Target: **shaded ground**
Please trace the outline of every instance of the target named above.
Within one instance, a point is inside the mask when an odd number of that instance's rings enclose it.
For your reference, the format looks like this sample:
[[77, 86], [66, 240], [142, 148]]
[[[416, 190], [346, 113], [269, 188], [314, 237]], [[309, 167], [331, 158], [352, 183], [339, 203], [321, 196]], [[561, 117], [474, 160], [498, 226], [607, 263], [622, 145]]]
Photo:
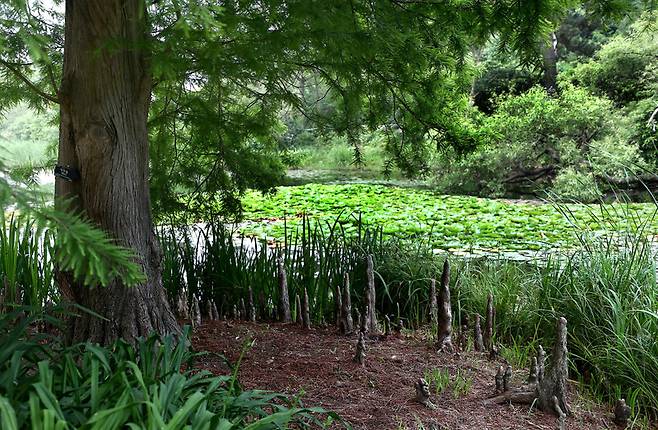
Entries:
[[[417, 337], [395, 335], [388, 338], [368, 341], [366, 365], [362, 367], [353, 362], [355, 338], [339, 336], [333, 328], [318, 328], [307, 331], [296, 325], [217, 321], [210, 321], [194, 333], [193, 340], [195, 348], [224, 354], [234, 363], [246, 342], [254, 340], [254, 346], [245, 353], [239, 372], [239, 380], [246, 389], [266, 389], [293, 395], [303, 392], [303, 400], [307, 406], [320, 406], [337, 412], [357, 429], [418, 429], [421, 422], [428, 430], [433, 423], [440, 429], [556, 429], [557, 425], [554, 417], [538, 412], [530, 412], [528, 406], [492, 405], [484, 403], [493, 390], [495, 370], [498, 364], [477, 353], [466, 353], [459, 357], [449, 354], [437, 354], [427, 342]], [[415, 393], [414, 384], [426, 370], [447, 369], [453, 381], [459, 378], [473, 384], [461, 395], [450, 386], [436, 397], [432, 383], [433, 400], [438, 410], [429, 410], [413, 400]], [[569, 429], [598, 429], [615, 428], [609, 412], [588, 402], [572, 392], [571, 399], [573, 415], [569, 420]], [[215, 373], [226, 373], [227, 369], [222, 361], [209, 355], [199, 365]], [[520, 381], [527, 377], [527, 370], [519, 370], [514, 377]]]

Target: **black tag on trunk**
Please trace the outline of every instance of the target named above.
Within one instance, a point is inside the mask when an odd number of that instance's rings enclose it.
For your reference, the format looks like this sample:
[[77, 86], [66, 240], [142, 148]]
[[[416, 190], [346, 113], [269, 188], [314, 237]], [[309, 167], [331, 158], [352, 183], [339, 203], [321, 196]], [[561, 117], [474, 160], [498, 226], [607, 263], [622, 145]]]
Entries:
[[69, 182], [76, 181], [80, 179], [80, 175], [79, 171], [75, 168], [70, 166], [63, 166], [59, 165], [55, 167], [54, 172], [55, 176], [63, 179]]

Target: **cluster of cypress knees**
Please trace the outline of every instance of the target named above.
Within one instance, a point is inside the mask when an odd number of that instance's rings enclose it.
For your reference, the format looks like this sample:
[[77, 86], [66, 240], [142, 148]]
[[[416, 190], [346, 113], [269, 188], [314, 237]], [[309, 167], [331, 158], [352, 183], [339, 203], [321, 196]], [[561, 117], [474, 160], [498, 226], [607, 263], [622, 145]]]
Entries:
[[[503, 403], [534, 404], [542, 411], [555, 414], [558, 418], [558, 429], [566, 429], [566, 418], [571, 413], [567, 400], [568, 355], [567, 342], [567, 322], [565, 318], [559, 318], [556, 323], [556, 340], [552, 350], [550, 365], [546, 366], [546, 354], [541, 344], [532, 360], [528, 377], [521, 385], [512, 386], [512, 367], [506, 362], [499, 366], [495, 378], [495, 389], [493, 395], [487, 399], [486, 403]], [[375, 305], [376, 297], [373, 256], [367, 255], [367, 281], [364, 312], [355, 309], [356, 316], [353, 320], [352, 311], [349, 274], [345, 272], [343, 287], [337, 286], [335, 291], [336, 321], [340, 333], [346, 335], [358, 334], [353, 361], [363, 366], [366, 362], [366, 339], [380, 337]], [[439, 353], [458, 353], [467, 349], [468, 339], [468, 317], [464, 319], [455, 345], [452, 340], [452, 314], [450, 294], [450, 266], [447, 259], [444, 263], [438, 293], [435, 279], [430, 280], [430, 321], [436, 329], [436, 348]], [[490, 360], [497, 360], [499, 349], [493, 342], [495, 312], [493, 296], [490, 292], [487, 303], [485, 330], [481, 329], [481, 315], [475, 314], [473, 329], [473, 347], [476, 352], [488, 353]], [[292, 323], [286, 272], [283, 262], [279, 257], [277, 274], [279, 293], [278, 313], [280, 322]], [[190, 321], [193, 327], [201, 326], [201, 311], [198, 297], [193, 297], [191, 310], [188, 306], [185, 293], [181, 290], [177, 305], [179, 318]], [[239, 306], [233, 305], [233, 318], [256, 322], [257, 316], [252, 289], [249, 287], [248, 304], [241, 298]], [[311, 328], [308, 292], [304, 289], [303, 303], [298, 294], [295, 299], [296, 321], [307, 329]], [[421, 378], [415, 383], [416, 401], [431, 409], [437, 408], [430, 400], [431, 395], [428, 382]], [[625, 427], [632, 412], [624, 399], [618, 399], [614, 409], [614, 422]], [[214, 301], [208, 300], [207, 305], [207, 318], [211, 320], [221, 319]], [[393, 325], [388, 315], [384, 315], [384, 336], [390, 335]], [[403, 328], [403, 322], [399, 318], [394, 328], [399, 333]]]

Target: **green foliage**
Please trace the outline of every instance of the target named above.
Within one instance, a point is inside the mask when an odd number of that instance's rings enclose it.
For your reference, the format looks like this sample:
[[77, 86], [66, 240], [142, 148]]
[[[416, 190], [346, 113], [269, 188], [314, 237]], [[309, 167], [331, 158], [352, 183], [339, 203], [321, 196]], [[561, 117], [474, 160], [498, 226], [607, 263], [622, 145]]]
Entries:
[[474, 152], [465, 156], [455, 163], [452, 154], [436, 161], [434, 169], [437, 173], [436, 186], [441, 190], [491, 196], [502, 196], [524, 193], [537, 195], [552, 189], [556, 194], [592, 201], [600, 196], [596, 187], [586, 187], [610, 177], [632, 177], [648, 168], [636, 143], [628, 139], [628, 122], [607, 99], [591, 95], [585, 89], [563, 84], [558, 97], [552, 97], [538, 86], [521, 95], [502, 97], [493, 115], [481, 119], [480, 125], [483, 144]]
[[456, 399], [468, 394], [473, 384], [473, 378], [460, 369], [458, 368], [453, 378], [448, 369], [432, 368], [434, 369], [426, 369], [424, 373], [424, 378], [429, 384], [431, 389], [433, 389], [437, 397], [445, 392], [451, 391], [454, 398]]
[[[143, 282], [144, 276], [141, 266], [136, 263], [133, 252], [119, 245], [104, 232], [94, 227], [81, 216], [69, 213], [43, 204], [38, 194], [0, 178], [0, 222], [2, 229], [0, 236], [0, 256], [4, 254], [2, 269], [10, 282], [8, 287], [17, 299], [23, 291], [22, 300], [28, 300], [27, 295], [32, 295], [36, 303], [30, 304], [37, 306], [54, 291], [52, 273], [56, 264], [60, 270], [71, 272], [75, 279], [92, 286], [99, 285], [106, 286], [118, 278], [128, 285], [135, 285]], [[12, 204], [12, 214], [7, 219], [7, 208]]]
[[5, 164], [9, 167], [19, 166], [28, 163], [42, 164], [47, 158], [47, 150], [57, 142], [58, 134], [56, 126], [49, 124], [52, 120], [53, 112], [41, 113], [36, 112], [23, 105], [19, 105], [5, 113], [0, 123], [0, 146], [3, 150], [0, 154], [0, 159], [5, 160]]
[[556, 195], [565, 200], [582, 201], [594, 201], [601, 196], [601, 190], [598, 188], [596, 180], [592, 173], [585, 173], [578, 171], [571, 167], [567, 167], [558, 173], [553, 182], [551, 190]]
[[[374, 177], [381, 177], [389, 165], [390, 159], [386, 151], [386, 136], [376, 132], [364, 137], [365, 142], [358, 148], [359, 154], [355, 156], [355, 148], [350, 146], [344, 139], [334, 138], [324, 142], [317, 142], [313, 145], [299, 148], [290, 151], [294, 162], [289, 164], [291, 168], [317, 171], [330, 170], [334, 172], [359, 172], [363, 174], [371, 173]], [[397, 170], [389, 173], [400, 176]]]
[[[381, 229], [386, 237], [416, 238], [435, 248], [472, 251], [487, 250], [492, 252], [503, 251], [537, 250], [560, 246], [572, 246], [577, 243], [576, 233], [581, 229], [588, 229], [603, 235], [614, 225], [614, 231], [634, 228], [633, 221], [624, 219], [625, 215], [652, 220], [656, 208], [651, 204], [614, 204], [601, 206], [578, 204], [571, 204], [567, 206], [574, 215], [575, 228], [553, 205], [528, 202], [512, 202], [471, 197], [438, 195], [430, 191], [377, 185], [354, 184], [350, 185], [327, 185], [309, 184], [304, 186], [280, 187], [276, 194], [264, 195], [254, 192], [247, 194], [244, 202], [246, 223], [241, 227], [242, 232], [276, 239], [281, 242], [284, 236], [284, 224], [293, 229], [302, 224], [298, 214], [307, 214], [313, 221], [322, 224], [340, 222], [342, 230], [351, 236], [359, 232], [359, 223]], [[359, 222], [347, 215], [351, 213], [360, 213]], [[649, 231], [656, 231], [656, 221], [650, 221]], [[628, 214], [620, 209], [628, 206]]]
[[426, 369], [424, 373], [424, 379], [429, 383], [430, 387], [434, 389], [435, 395], [438, 396], [448, 389], [451, 382], [451, 378], [448, 369], [443, 369], [436, 368], [432, 369]]
[[[149, 124], [151, 142], [153, 207], [159, 212], [176, 211], [210, 195], [221, 200], [224, 211], [239, 211], [239, 196], [248, 188], [269, 189], [281, 178], [282, 167], [275, 154], [286, 128], [309, 129], [308, 124], [281, 121], [281, 111], [299, 111], [316, 127], [344, 137], [357, 153], [362, 134], [382, 129], [387, 137], [386, 152], [403, 172], [416, 172], [426, 169], [425, 149], [429, 146], [473, 146], [459, 126], [462, 111], [466, 110], [473, 72], [469, 58], [472, 47], [482, 45], [493, 33], [498, 35], [502, 48], [517, 52], [527, 61], [533, 61], [539, 39], [547, 35], [576, 1], [543, 1], [519, 9], [517, 1], [444, 3], [430, 2], [269, 0], [265, 2], [226, 1], [219, 6], [213, 1], [167, 0], [145, 6], [150, 28], [148, 40], [140, 47], [149, 59], [154, 84]], [[25, 101], [32, 107], [43, 108], [45, 103], [56, 103], [61, 76], [64, 24], [61, 6], [52, 8], [40, 0], [12, 0], [0, 6], [0, 19], [3, 36], [0, 46], [0, 109]], [[107, 45], [134, 50], [136, 46], [122, 47], [119, 40]]]
[[510, 65], [502, 65], [497, 67], [487, 66], [485, 71], [481, 76], [476, 79], [473, 85], [473, 104], [481, 111], [488, 114], [494, 113], [496, 99], [505, 94], [520, 94], [530, 89], [534, 86], [538, 84], [539, 79], [528, 71], [516, 66]]
[[468, 375], [464, 370], [458, 369], [455, 376], [453, 383], [453, 397], [456, 399], [463, 396], [467, 395], [470, 391], [473, 384], [473, 377]]
[[586, 60], [592, 57], [595, 53], [618, 29], [619, 22], [607, 22], [604, 17], [591, 15], [586, 8], [579, 8], [569, 12], [558, 28], [556, 34], [558, 42], [557, 46], [559, 59], [570, 63], [575, 63], [584, 59]]
[[655, 21], [639, 20], [633, 25], [628, 33], [623, 33], [616, 36], [598, 50], [593, 59], [576, 67], [571, 78], [590, 89], [597, 94], [605, 96], [612, 100], [619, 106], [625, 106], [632, 102], [636, 102], [654, 95], [658, 84], [656, 73], [658, 69], [658, 59], [655, 54], [658, 49], [658, 39], [654, 35]]
[[527, 338], [513, 338], [507, 341], [510, 343], [502, 345], [500, 350], [500, 354], [513, 368], [520, 369], [528, 367], [532, 357], [536, 357], [537, 353], [537, 347], [536, 342], [527, 342]]
[[0, 217], [0, 224], [4, 226], [0, 231], [0, 277], [3, 281], [0, 291], [3, 303], [20, 303], [38, 310], [48, 301], [55, 301], [58, 296], [54, 283], [53, 251], [54, 237], [47, 232], [41, 237], [34, 234], [35, 225], [34, 221], [25, 220], [13, 215], [8, 218], [3, 213]]
[[648, 119], [658, 105], [658, 46], [658, 38], [655, 37], [656, 19], [654, 15], [648, 15], [633, 24], [627, 32], [617, 35], [602, 47], [590, 61], [579, 65], [565, 77], [583, 85], [594, 93], [606, 96], [622, 109], [623, 114], [629, 121], [626, 126], [629, 141], [639, 145], [646, 159], [654, 164], [658, 162], [658, 135], [653, 128], [647, 126]]
[[[160, 338], [154, 335], [144, 339], [137, 339], [134, 346], [120, 340], [108, 348], [89, 343], [63, 347], [57, 339], [41, 335], [30, 335], [28, 328], [45, 316], [22, 317], [25, 308], [18, 308], [0, 316], [0, 421], [3, 429], [13, 430], [33, 428], [130, 429], [270, 429], [283, 428], [294, 422], [295, 428], [325, 428], [326, 423], [341, 421], [336, 415], [319, 409], [301, 407], [282, 395], [263, 391], [243, 391], [236, 380], [237, 368], [230, 375], [214, 376], [207, 371], [195, 369], [194, 361], [199, 354], [192, 352], [189, 345], [189, 327], [178, 341], [171, 336]], [[327, 416], [326, 422], [320, 421], [320, 414]], [[51, 318], [44, 317], [50, 323], [56, 322]]]

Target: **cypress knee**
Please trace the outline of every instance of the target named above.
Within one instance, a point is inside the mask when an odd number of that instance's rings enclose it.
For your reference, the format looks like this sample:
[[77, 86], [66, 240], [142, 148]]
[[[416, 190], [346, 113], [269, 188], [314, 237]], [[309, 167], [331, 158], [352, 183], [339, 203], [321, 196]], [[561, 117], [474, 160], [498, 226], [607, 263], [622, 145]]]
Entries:
[[344, 275], [344, 283], [342, 291], [343, 296], [341, 302], [342, 306], [341, 315], [341, 321], [340, 330], [342, 334], [348, 334], [354, 332], [353, 324], [351, 304], [350, 282], [349, 278], [349, 274], [346, 272]]
[[490, 350], [492, 346], [493, 330], [494, 318], [493, 297], [492, 293], [489, 293], [487, 303], [487, 309], [485, 325], [485, 330], [483, 334], [483, 345], [486, 350]]
[[452, 338], [451, 336], [452, 330], [452, 316], [450, 294], [449, 286], [450, 270], [447, 259], [444, 263], [439, 294], [439, 301], [437, 333], [438, 350], [440, 351], [453, 352]]
[[475, 351], [480, 352], [484, 351], [483, 339], [481, 327], [481, 318], [479, 314], [476, 314], [475, 318], [474, 331], [474, 347]]
[[431, 325], [435, 327], [438, 323], [438, 307], [437, 300], [436, 283], [436, 279], [431, 279], [430, 292], [429, 302], [430, 304], [429, 316]]
[[368, 311], [367, 318], [367, 328], [370, 333], [377, 333], [376, 305], [376, 293], [375, 288], [374, 267], [372, 255], [367, 255], [367, 288], [368, 286], [366, 301]]
[[291, 317], [290, 308], [288, 288], [287, 281], [287, 276], [283, 260], [280, 256], [277, 261], [278, 271], [279, 297], [279, 316], [282, 322], [289, 323], [292, 321]]
[[303, 312], [303, 324], [305, 329], [310, 329], [311, 327], [310, 312], [310, 307], [309, 300], [306, 288], [304, 290]]

